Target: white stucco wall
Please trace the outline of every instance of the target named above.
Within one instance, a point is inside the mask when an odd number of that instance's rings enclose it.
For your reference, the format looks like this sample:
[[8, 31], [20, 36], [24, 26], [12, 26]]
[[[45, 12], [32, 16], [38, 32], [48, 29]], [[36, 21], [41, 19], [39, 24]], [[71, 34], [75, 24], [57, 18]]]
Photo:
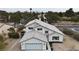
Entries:
[[[51, 30], [40, 25], [36, 23], [34, 23], [26, 27], [26, 31], [29, 32], [27, 31], [32, 31], [27, 28], [29, 27], [33, 27], [34, 29], [35, 30], [39, 32], [43, 32], [41, 33], [45, 34], [45, 31], [48, 31], [49, 35], [49, 41], [54, 42], [52, 41], [56, 42], [54, 41], [63, 42], [63, 35]], [[52, 36], [59, 36], [59, 40], [52, 40]], [[37, 30], [37, 28], [42, 28], [42, 30]]]
[[[65, 37], [61, 34], [57, 33], [52, 33], [54, 34], [49, 35], [49, 42], [57, 42], [55, 41], [59, 42], [63, 42], [63, 37]], [[54, 36], [59, 36], [59, 40], [52, 40], [53, 35]]]
[[46, 50], [46, 42], [43, 42], [37, 39], [33, 38], [26, 41], [22, 42], [21, 43], [21, 49], [24, 50], [25, 50], [25, 44], [28, 43], [42, 43], [43, 50]]
[[26, 28], [26, 32], [32, 31], [27, 28], [29, 27], [33, 27], [34, 28], [38, 26], [36, 23], [35, 23], [28, 25]]
[[[34, 29], [35, 30], [39, 32], [42, 32], [44, 35], [46, 30], [47, 32], [48, 30], [49, 34], [50, 34], [54, 32], [55, 31], [52, 31], [36, 23], [32, 23], [34, 24], [30, 24], [30, 25], [26, 27], [26, 32], [30, 31], [32, 31], [27, 28], [29, 27], [33, 27]], [[37, 28], [42, 28], [42, 30], [37, 30]]]

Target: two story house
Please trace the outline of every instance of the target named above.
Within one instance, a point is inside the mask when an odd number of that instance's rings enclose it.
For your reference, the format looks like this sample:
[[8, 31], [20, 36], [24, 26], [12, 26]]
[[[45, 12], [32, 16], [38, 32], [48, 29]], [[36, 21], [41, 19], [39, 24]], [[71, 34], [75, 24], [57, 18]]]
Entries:
[[59, 29], [54, 26], [40, 20], [36, 19], [34, 20], [33, 20], [29, 22], [25, 25], [26, 27], [26, 32], [20, 41], [21, 45], [21, 50], [29, 51], [27, 50], [36, 51], [43, 51], [50, 50], [50, 46], [49, 43], [52, 42], [63, 42], [63, 36], [64, 38], [63, 34], [64, 35]]

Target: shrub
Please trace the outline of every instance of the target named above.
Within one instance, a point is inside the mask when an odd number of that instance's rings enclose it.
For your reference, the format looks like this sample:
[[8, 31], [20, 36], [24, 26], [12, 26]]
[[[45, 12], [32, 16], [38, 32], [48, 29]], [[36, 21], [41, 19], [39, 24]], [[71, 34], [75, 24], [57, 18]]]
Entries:
[[18, 31], [17, 29], [18, 32], [23, 30], [25, 27], [23, 26], [18, 27]]
[[66, 29], [64, 29], [63, 32], [68, 35], [73, 35], [74, 34], [72, 30]]
[[9, 38], [15, 38], [15, 39], [19, 38], [19, 33], [13, 32], [9, 33], [8, 34]]
[[63, 32], [68, 35], [72, 37], [76, 40], [79, 41], [79, 33], [78, 32], [74, 32], [74, 31], [68, 29], [64, 29]]
[[11, 26], [8, 30], [8, 31], [13, 32], [15, 32], [15, 29], [12, 27]]

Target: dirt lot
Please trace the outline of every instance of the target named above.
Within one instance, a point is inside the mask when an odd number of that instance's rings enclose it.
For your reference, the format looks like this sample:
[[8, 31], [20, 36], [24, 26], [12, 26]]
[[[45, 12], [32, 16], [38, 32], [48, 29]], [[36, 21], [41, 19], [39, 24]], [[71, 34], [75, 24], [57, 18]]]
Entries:
[[9, 44], [7, 45], [6, 46], [4, 50], [7, 51], [20, 51], [20, 47], [19, 40], [21, 39], [8, 39], [4, 42]]
[[55, 52], [56, 51], [79, 51], [79, 42], [70, 37], [66, 35], [64, 37], [64, 42], [62, 43], [53, 43], [52, 46]]

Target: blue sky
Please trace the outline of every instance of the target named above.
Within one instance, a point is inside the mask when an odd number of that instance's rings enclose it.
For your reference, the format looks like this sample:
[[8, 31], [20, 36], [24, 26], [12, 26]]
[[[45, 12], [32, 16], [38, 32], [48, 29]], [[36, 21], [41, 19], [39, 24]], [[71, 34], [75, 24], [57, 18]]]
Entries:
[[[48, 11], [59, 12], [64, 12], [70, 8], [32, 8], [32, 11], [39, 12], [44, 12]], [[29, 11], [29, 8], [0, 8], [0, 10], [3, 10], [8, 12], [12, 12], [21, 11], [21, 12], [25, 11]], [[79, 11], [79, 8], [74, 8], [72, 9], [76, 12]]]

